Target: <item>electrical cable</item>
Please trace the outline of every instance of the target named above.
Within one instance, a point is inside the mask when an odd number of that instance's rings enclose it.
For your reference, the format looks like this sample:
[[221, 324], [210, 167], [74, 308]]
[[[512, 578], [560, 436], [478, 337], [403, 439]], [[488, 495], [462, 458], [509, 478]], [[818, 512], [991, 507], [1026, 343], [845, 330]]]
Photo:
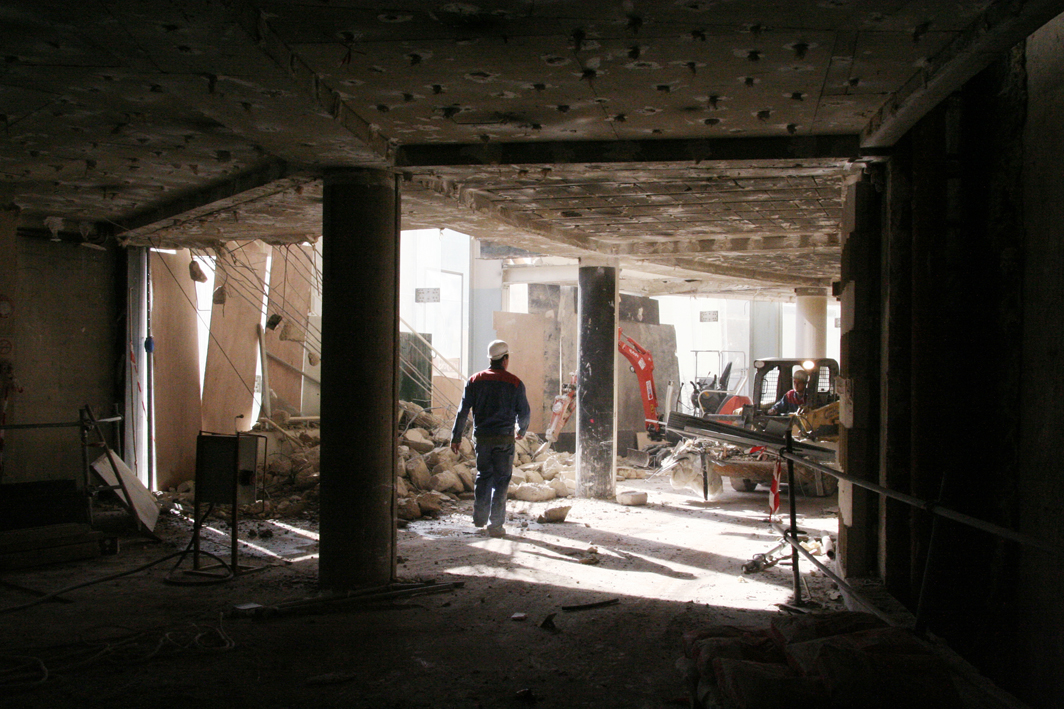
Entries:
[[[30, 608], [72, 591], [78, 589], [138, 573], [173, 558], [186, 555], [188, 550], [173, 553], [132, 569], [105, 576], [69, 586], [46, 594], [24, 604], [0, 608], [0, 615]], [[220, 557], [201, 550], [201, 553], [217, 560], [221, 563], [226, 564]]]
[[[156, 658], [168, 650], [175, 653], [190, 652], [212, 653], [229, 651], [236, 647], [236, 643], [224, 628], [223, 615], [219, 614], [217, 626], [193, 622], [187, 627], [166, 627], [134, 632], [121, 638], [100, 642], [81, 641], [79, 645], [68, 651], [70, 644], [40, 650], [60, 650], [46, 659], [25, 654], [0, 654], [0, 665], [11, 665], [0, 670], [0, 694], [10, 694], [37, 688], [59, 674], [73, 672], [105, 658], [113, 664], [125, 667], [135, 663], [144, 663]], [[161, 630], [161, 634], [155, 639], [152, 634]]]

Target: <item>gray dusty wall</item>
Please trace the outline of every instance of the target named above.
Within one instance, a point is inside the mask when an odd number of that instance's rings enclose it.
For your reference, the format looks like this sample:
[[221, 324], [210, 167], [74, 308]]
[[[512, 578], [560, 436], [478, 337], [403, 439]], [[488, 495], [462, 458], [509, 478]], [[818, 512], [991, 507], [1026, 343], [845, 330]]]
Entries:
[[[14, 328], [12, 332], [14, 375], [21, 390], [12, 394], [6, 412], [7, 424], [77, 422], [80, 407], [91, 405], [98, 417], [115, 412], [116, 331], [120, 314], [115, 301], [115, 252], [87, 248], [63, 242], [17, 237], [17, 288], [11, 297]], [[37, 430], [14, 430], [5, 432], [2, 483], [79, 478], [83, 466], [78, 428], [53, 428]]]

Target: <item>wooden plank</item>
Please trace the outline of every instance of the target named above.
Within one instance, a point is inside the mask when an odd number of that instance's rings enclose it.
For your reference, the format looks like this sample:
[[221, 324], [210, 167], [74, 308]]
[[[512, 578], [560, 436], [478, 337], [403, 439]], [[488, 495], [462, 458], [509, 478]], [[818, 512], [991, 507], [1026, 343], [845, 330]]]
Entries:
[[154, 530], [159, 514], [159, 510], [154, 498], [151, 493], [136, 476], [115, 453], [111, 452], [109, 457], [106, 453], [98, 458], [92, 463], [91, 467], [107, 485], [116, 486], [120, 484], [119, 480], [110, 463], [112, 459], [125, 489], [130, 496], [133, 507], [133, 512], [149, 531]]
[[[273, 246], [269, 285], [268, 315], [279, 314], [285, 319], [275, 329], [266, 331], [266, 350], [280, 361], [271, 361], [268, 365], [268, 375], [271, 388], [282, 404], [297, 411], [301, 410], [303, 379], [297, 372], [303, 368], [304, 346], [301, 342], [282, 339], [285, 334], [285, 323], [313, 341], [318, 341], [317, 333], [308, 332], [308, 317], [312, 287], [315, 276], [313, 272], [313, 255], [308, 245]], [[311, 346], [315, 352], [319, 348]]]
[[153, 297], [152, 332], [156, 344], [153, 359], [154, 386], [158, 395], [154, 400], [156, 489], [167, 490], [195, 478], [196, 437], [201, 423], [200, 399], [197, 297], [194, 281], [187, 276], [191, 253], [185, 249], [174, 255], [151, 252]]
[[216, 274], [216, 287], [225, 284], [228, 295], [225, 303], [213, 305], [201, 410], [202, 431], [227, 434], [249, 430], [255, 422], [254, 397], [256, 365], [259, 357], [256, 324], [261, 321], [263, 291], [268, 247], [260, 242], [248, 242], [219, 259]]

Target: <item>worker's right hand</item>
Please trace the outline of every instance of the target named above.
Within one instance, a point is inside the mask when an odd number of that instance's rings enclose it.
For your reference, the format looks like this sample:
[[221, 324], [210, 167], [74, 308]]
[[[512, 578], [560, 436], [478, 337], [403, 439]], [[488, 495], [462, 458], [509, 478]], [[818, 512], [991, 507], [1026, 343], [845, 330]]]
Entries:
[[458, 454], [459, 452], [460, 444], [456, 442], [452, 442], [450, 445], [450, 449], [451, 449], [453, 453]]

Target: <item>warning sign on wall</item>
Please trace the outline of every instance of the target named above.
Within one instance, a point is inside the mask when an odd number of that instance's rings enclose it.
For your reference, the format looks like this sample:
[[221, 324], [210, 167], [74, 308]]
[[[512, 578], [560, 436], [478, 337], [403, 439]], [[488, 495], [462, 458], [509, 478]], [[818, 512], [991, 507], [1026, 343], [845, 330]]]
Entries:
[[700, 322], [718, 322], [719, 318], [719, 311], [700, 311]]

